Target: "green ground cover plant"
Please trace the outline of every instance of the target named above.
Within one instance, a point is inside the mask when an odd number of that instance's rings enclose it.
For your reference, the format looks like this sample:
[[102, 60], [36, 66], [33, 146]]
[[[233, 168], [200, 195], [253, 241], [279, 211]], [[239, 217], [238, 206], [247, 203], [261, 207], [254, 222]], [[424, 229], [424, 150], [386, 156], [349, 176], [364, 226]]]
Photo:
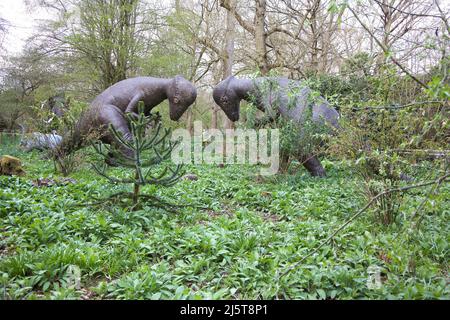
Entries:
[[[327, 179], [314, 179], [295, 162], [288, 173], [264, 178], [257, 176], [258, 167], [231, 165], [223, 167], [213, 165], [187, 166], [186, 171], [198, 176], [197, 181], [183, 180], [171, 187], [161, 189], [144, 185], [142, 192], [148, 191], [167, 201], [176, 198], [179, 204], [192, 205], [201, 203], [210, 208], [181, 207], [176, 214], [143, 204], [140, 210], [132, 211], [119, 206], [100, 207], [78, 206], [77, 204], [90, 202], [90, 198], [122, 191], [123, 186], [109, 186], [103, 178], [92, 179], [92, 171], [86, 163], [67, 180], [55, 173], [51, 160], [42, 160], [39, 152], [22, 153], [13, 142], [1, 144], [0, 153], [21, 157], [27, 172], [25, 178], [0, 176], [0, 298], [5, 299], [270, 299], [278, 298], [301, 299], [448, 299], [449, 226], [448, 222], [450, 190], [448, 184], [442, 186], [432, 205], [425, 206], [421, 228], [413, 237], [408, 231], [412, 214], [427, 195], [424, 188], [405, 192], [397, 221], [387, 226], [378, 223], [371, 214], [363, 215], [295, 269], [277, 281], [276, 275], [306, 255], [365, 203], [360, 178], [354, 175], [345, 161], [323, 161], [329, 174]], [[382, 286], [375, 289], [367, 287], [368, 268], [372, 266], [380, 267]], [[53, 180], [54, 184], [42, 185], [36, 182], [43, 178]], [[417, 177], [426, 176], [427, 167], [415, 171]], [[80, 282], [73, 282], [74, 269], [81, 275]], [[92, 157], [94, 153], [87, 149], [81, 151], [84, 157]], [[117, 175], [123, 169], [115, 168]]]

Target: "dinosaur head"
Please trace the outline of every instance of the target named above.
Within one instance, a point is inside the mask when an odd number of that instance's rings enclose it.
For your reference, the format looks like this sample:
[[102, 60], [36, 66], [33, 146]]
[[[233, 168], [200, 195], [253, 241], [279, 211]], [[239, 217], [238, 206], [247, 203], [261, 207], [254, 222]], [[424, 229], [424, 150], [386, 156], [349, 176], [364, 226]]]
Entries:
[[237, 93], [233, 86], [233, 82], [235, 79], [232, 75], [221, 82], [214, 88], [213, 92], [213, 96], [214, 100], [219, 107], [224, 111], [228, 118], [232, 121], [238, 121], [239, 119], [240, 102], [241, 98]]
[[171, 82], [168, 89], [168, 95], [170, 114], [170, 119], [177, 122], [190, 105], [192, 105], [196, 99], [197, 95], [196, 89], [193, 84], [181, 76], [177, 75]]

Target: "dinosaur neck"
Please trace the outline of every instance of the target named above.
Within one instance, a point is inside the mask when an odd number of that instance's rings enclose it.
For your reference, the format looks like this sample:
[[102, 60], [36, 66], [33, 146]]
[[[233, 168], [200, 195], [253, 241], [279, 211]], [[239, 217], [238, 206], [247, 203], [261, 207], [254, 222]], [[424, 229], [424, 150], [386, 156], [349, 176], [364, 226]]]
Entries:
[[144, 96], [142, 100], [145, 102], [145, 108], [144, 113], [147, 114], [151, 112], [151, 110], [169, 97], [171, 83], [172, 83], [173, 79], [146, 77], [144, 85], [140, 86], [144, 89]]
[[147, 88], [146, 96], [147, 94], [149, 97], [153, 97], [153, 99], [158, 100], [162, 100], [160, 101], [155, 101], [155, 103], [158, 102], [158, 104], [169, 97], [169, 90], [171, 83], [173, 79], [161, 78], [147, 77], [148, 85], [142, 87]]
[[157, 91], [163, 93], [164, 97], [163, 96], [163, 100], [168, 98], [169, 96], [169, 89], [172, 83], [173, 79], [163, 78], [156, 78], [157, 87]]
[[240, 99], [244, 99], [245, 101], [255, 103], [256, 107], [261, 111], [266, 112], [266, 103], [264, 97], [262, 97], [260, 91], [259, 93], [258, 87], [265, 79], [260, 77], [261, 78], [249, 79], [236, 79], [237, 83], [235, 87], [235, 91]]
[[249, 101], [251, 97], [254, 93], [254, 84], [252, 79], [234, 79], [233, 82], [234, 80], [233, 86], [235, 91], [240, 99], [245, 99], [243, 100]]

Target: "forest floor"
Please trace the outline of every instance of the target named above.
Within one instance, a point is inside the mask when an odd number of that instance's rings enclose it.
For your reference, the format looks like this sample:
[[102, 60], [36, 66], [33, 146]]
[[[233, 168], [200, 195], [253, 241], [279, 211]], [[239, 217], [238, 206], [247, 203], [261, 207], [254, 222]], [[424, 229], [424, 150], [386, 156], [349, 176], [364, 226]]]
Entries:
[[[0, 176], [0, 299], [285, 299], [386, 299], [450, 299], [448, 284], [449, 234], [450, 188], [448, 184], [443, 186], [434, 206], [424, 206], [424, 217], [419, 231], [409, 232], [408, 220], [427, 194], [428, 189], [410, 191], [405, 197], [395, 223], [389, 226], [379, 224], [370, 210], [337, 235], [333, 240], [281, 279], [276, 276], [310, 252], [365, 204], [360, 181], [345, 162], [324, 161], [328, 174], [324, 179], [312, 178], [298, 163], [292, 166], [289, 173], [268, 177], [257, 176], [258, 167], [233, 165], [219, 166], [187, 166], [187, 172], [197, 175], [198, 181], [182, 180], [173, 187], [163, 188], [145, 187], [143, 191], [182, 205], [199, 205], [210, 209], [180, 208], [178, 213], [172, 213], [146, 205], [140, 210], [131, 212], [119, 206], [89, 206], [93, 197], [100, 198], [131, 187], [113, 186], [94, 172], [87, 163], [72, 174], [69, 181], [54, 172], [53, 163], [37, 152], [23, 153], [14, 144], [0, 145], [0, 155], [8, 154], [21, 158], [27, 174], [24, 178]], [[379, 282], [372, 282], [374, 270], [380, 270]]]

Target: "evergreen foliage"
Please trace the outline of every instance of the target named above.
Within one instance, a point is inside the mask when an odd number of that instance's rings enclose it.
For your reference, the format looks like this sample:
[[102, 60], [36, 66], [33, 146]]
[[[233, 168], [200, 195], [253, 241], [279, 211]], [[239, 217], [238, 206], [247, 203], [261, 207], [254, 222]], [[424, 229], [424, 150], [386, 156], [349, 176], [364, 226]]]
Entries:
[[170, 164], [166, 162], [170, 157], [172, 151], [177, 143], [170, 140], [170, 129], [164, 129], [156, 116], [152, 115], [148, 116], [144, 114], [144, 103], [140, 102], [138, 108], [139, 115], [126, 114], [129, 123], [132, 136], [128, 138], [111, 126], [110, 129], [117, 141], [117, 146], [110, 146], [103, 144], [93, 144], [95, 150], [99, 154], [107, 161], [112, 156], [116, 165], [130, 170], [131, 173], [125, 178], [115, 177], [108, 173], [108, 167], [106, 163], [102, 165], [97, 164], [93, 164], [93, 169], [100, 175], [106, 178], [113, 184], [133, 184], [133, 193], [121, 193], [111, 196], [110, 199], [114, 199], [120, 197], [127, 197], [132, 199], [133, 208], [137, 207], [139, 199], [149, 200], [154, 201], [156, 206], [166, 206], [173, 208], [174, 206], [164, 202], [154, 196], [141, 194], [141, 187], [148, 185], [155, 185], [165, 187], [172, 186], [181, 178], [183, 165], [179, 164], [174, 169]]

